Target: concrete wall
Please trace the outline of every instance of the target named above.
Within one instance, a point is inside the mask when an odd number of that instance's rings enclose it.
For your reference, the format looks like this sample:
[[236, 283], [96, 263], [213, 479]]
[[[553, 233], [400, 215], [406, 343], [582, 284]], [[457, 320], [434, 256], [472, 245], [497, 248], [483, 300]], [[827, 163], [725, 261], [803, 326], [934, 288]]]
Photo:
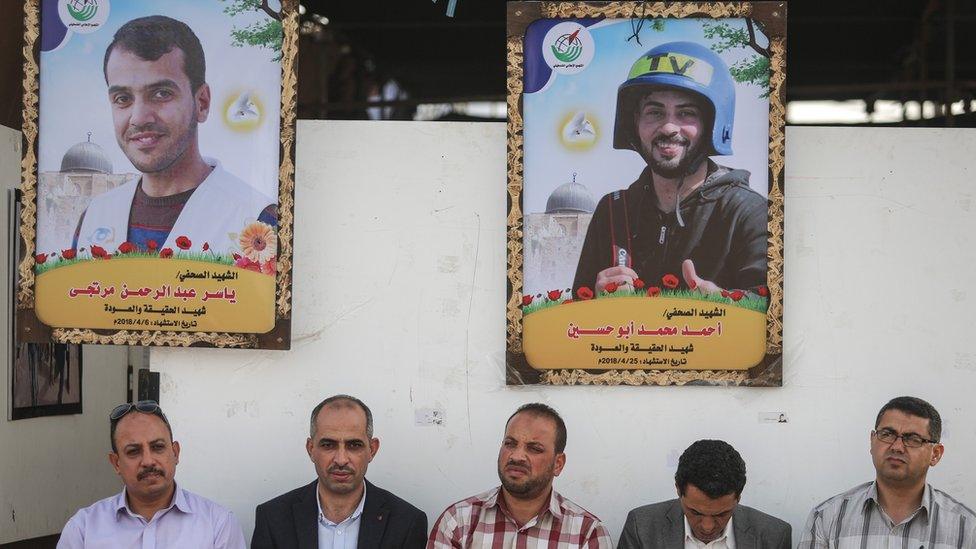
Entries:
[[[8, 358], [10, 329], [6, 313], [0, 316], [0, 356], [4, 357], [0, 382], [0, 513], [0, 543], [6, 543], [60, 532], [67, 519], [79, 508], [119, 490], [121, 486], [106, 457], [109, 449], [107, 412], [126, 397], [126, 349], [119, 347], [85, 346], [83, 350], [83, 414], [8, 421], [10, 395]], [[6, 213], [7, 189], [19, 186], [21, 133], [0, 125], [0, 184], [3, 206], [2, 211]], [[3, 250], [0, 266], [0, 278], [8, 282], [12, 276], [7, 265], [7, 223], [5, 219], [0, 225], [0, 240]], [[0, 310], [8, 311], [13, 307], [5, 290], [0, 297]]]
[[[151, 362], [162, 374], [162, 401], [184, 446], [178, 477], [185, 485], [234, 509], [250, 536], [254, 505], [315, 478], [303, 447], [309, 411], [322, 397], [342, 391], [360, 396], [374, 409], [381, 448], [368, 477], [426, 510], [432, 522], [447, 504], [497, 484], [495, 461], [505, 419], [520, 403], [543, 400], [563, 412], [569, 427], [568, 462], [556, 488], [603, 518], [616, 539], [629, 508], [674, 496], [673, 473], [679, 453], [696, 438], [724, 438], [740, 450], [750, 471], [742, 501], [792, 522], [796, 541], [810, 506], [874, 475], [868, 452], [875, 411], [890, 397], [909, 393], [931, 400], [945, 416], [947, 455], [929, 476], [932, 482], [971, 505], [976, 503], [976, 478], [968, 471], [976, 453], [976, 431], [970, 393], [976, 379], [976, 353], [971, 346], [972, 268], [976, 261], [972, 147], [976, 130], [792, 128], [788, 134], [784, 383], [782, 388], [652, 387], [506, 387], [504, 383], [505, 313], [505, 128], [502, 124], [301, 122], [298, 135], [293, 349], [289, 352], [154, 348]], [[416, 417], [427, 409], [441, 409], [446, 420], [440, 426], [417, 425]], [[786, 413], [789, 423], [761, 423], [764, 413]]]

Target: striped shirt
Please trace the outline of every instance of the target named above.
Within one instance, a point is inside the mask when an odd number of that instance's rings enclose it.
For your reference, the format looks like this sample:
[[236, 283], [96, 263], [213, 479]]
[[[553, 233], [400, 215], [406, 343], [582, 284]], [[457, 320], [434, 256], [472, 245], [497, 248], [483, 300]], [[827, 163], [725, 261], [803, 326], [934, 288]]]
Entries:
[[959, 549], [976, 547], [976, 513], [943, 492], [926, 485], [920, 508], [910, 516], [898, 524], [894, 524], [879, 504], [876, 482], [869, 482], [833, 497], [814, 508], [807, 521], [798, 549]]
[[446, 509], [437, 520], [429, 537], [427, 549], [566, 549], [570, 548], [611, 549], [612, 543], [609, 533], [597, 517], [552, 490], [547, 508], [541, 513], [520, 527], [505, 508], [499, 495], [500, 488], [495, 488], [456, 503]]

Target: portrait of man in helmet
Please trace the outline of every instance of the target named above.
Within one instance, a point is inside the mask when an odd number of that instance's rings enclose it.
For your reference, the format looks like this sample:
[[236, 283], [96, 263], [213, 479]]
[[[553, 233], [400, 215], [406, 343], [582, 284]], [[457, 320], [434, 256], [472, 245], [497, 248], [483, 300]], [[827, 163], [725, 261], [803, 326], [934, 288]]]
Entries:
[[674, 41], [655, 46], [635, 60], [625, 81], [618, 87], [613, 132], [613, 149], [632, 150], [647, 164], [636, 180], [624, 189], [608, 193], [599, 200], [588, 228], [574, 276], [573, 289], [590, 288], [599, 293], [609, 287], [628, 287], [636, 280], [658, 281], [668, 274], [678, 275], [681, 288], [711, 294], [725, 291], [760, 292], [766, 283], [767, 259], [767, 199], [749, 187], [749, 171], [726, 166], [709, 157], [733, 155], [733, 129], [735, 114], [735, 83], [725, 62], [712, 50], [696, 42]]

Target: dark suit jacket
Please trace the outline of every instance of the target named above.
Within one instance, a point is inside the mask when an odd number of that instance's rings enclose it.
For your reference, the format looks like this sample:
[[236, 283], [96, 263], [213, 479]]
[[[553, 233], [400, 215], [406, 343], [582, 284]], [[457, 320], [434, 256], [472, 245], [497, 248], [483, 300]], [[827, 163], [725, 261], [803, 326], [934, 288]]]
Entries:
[[[256, 510], [255, 528], [250, 549], [318, 549], [318, 522], [317, 481], [277, 497], [258, 506]], [[426, 546], [427, 518], [424, 512], [389, 492], [377, 487], [366, 481], [366, 497], [359, 530], [358, 549], [422, 549]]]
[[[618, 549], [682, 549], [684, 545], [684, 520], [683, 511], [678, 499], [638, 507], [628, 514], [618, 545]], [[788, 523], [749, 507], [740, 504], [736, 506], [732, 517], [734, 538], [736, 549], [792, 549], [791, 527]]]

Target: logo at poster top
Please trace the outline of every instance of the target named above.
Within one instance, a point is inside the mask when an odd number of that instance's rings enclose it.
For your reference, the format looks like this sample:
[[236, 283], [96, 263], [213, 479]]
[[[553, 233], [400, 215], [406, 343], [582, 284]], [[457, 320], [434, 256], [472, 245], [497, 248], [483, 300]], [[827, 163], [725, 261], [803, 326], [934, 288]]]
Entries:
[[556, 25], [547, 32], [543, 40], [542, 51], [545, 62], [554, 72], [561, 74], [576, 74], [585, 69], [593, 58], [595, 47], [594, 41], [587, 28], [573, 21], [566, 21]]
[[583, 51], [582, 41], [577, 37], [582, 27], [576, 30], [571, 34], [565, 34], [557, 38], [556, 42], [551, 46], [553, 54], [558, 60], [564, 63], [569, 63], [576, 60], [580, 56]]
[[70, 16], [76, 20], [82, 22], [90, 20], [98, 11], [98, 0], [70, 0], [67, 4], [67, 9]]
[[62, 23], [72, 32], [84, 34], [96, 31], [107, 21], [110, 9], [110, 0], [58, 0], [58, 12]]

